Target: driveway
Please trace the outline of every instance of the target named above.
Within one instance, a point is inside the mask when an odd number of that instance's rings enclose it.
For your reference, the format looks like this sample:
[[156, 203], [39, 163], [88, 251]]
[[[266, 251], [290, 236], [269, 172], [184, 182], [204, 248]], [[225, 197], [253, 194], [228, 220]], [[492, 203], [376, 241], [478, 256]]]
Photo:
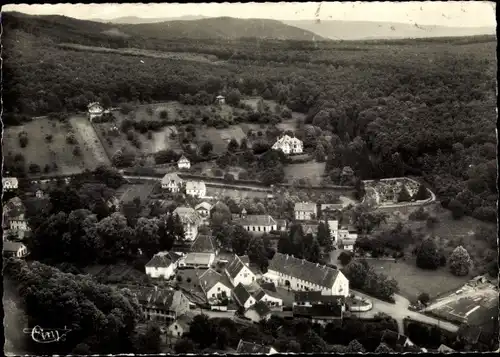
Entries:
[[418, 312], [408, 310], [410, 303], [407, 299], [399, 295], [395, 295], [395, 305], [375, 298], [360, 292], [351, 289], [355, 294], [368, 299], [372, 301], [373, 307], [370, 311], [364, 312], [354, 312], [355, 315], [361, 318], [372, 318], [378, 313], [382, 312], [397, 320], [399, 333], [403, 334], [404, 332], [403, 319], [407, 317], [413, 320], [421, 322], [436, 325], [451, 332], [455, 332], [459, 329], [457, 325], [422, 314]]

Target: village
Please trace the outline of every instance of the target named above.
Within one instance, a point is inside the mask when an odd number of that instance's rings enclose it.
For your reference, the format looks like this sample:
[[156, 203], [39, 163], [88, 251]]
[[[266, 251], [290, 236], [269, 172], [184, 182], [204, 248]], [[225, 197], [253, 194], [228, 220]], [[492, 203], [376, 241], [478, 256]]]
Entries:
[[[404, 334], [404, 320], [409, 319], [439, 325], [449, 331], [456, 332], [459, 325], [442, 320], [440, 316], [418, 313], [405, 302], [403, 307], [395, 307], [350, 287], [348, 279], [340, 269], [355, 257], [361, 257], [356, 243], [359, 230], [354, 227], [351, 212], [357, 206], [377, 208], [408, 210], [432, 204], [436, 199], [435, 194], [411, 178], [397, 178], [363, 182], [365, 195], [357, 199], [347, 192], [353, 188], [332, 189], [335, 195], [328, 195], [328, 187], [322, 187], [318, 194], [309, 194], [315, 187], [308, 185], [300, 197], [314, 199], [309, 201], [297, 200], [288, 214], [274, 210], [278, 216], [270, 215], [265, 204], [295, 188], [257, 185], [242, 180], [222, 181], [192, 173], [192, 163], [184, 154], [170, 165], [163, 177], [160, 170], [149, 176], [121, 170], [126, 181], [126, 189], [107, 198], [106, 206], [119, 211], [123, 204], [139, 198], [132, 192], [141, 193], [134, 188], [146, 185], [146, 194], [141, 197], [143, 206], [162, 207], [182, 223], [183, 238], [168, 251], [159, 251], [144, 265], [144, 271], [154, 286], [130, 286], [141, 305], [144, 321], [152, 320], [159, 323], [165, 336], [164, 344], [171, 347], [188, 332], [191, 321], [199, 313], [214, 317], [228, 317], [243, 325], [269, 320], [272, 315], [289, 319], [304, 318], [319, 324], [339, 323], [347, 316], [371, 319], [378, 314], [398, 317], [399, 334], [387, 330], [384, 338], [413, 351], [428, 351], [424, 348], [418, 349]], [[215, 220], [219, 221], [223, 216], [223, 222], [239, 226], [253, 238], [261, 239], [273, 252], [264, 267], [250, 261], [248, 254], [238, 255], [228, 246], [222, 247], [213, 230]], [[29, 250], [22, 240], [31, 234], [22, 200], [15, 195], [4, 204], [4, 255], [29, 259]], [[298, 227], [306, 235], [315, 240], [319, 234], [325, 234], [329, 242], [320, 248], [321, 260], [314, 262], [279, 252], [279, 239]], [[18, 178], [6, 177], [2, 179], [4, 192], [17, 192], [42, 203], [48, 199], [47, 192], [56, 179], [37, 179], [29, 181], [30, 192], [22, 192]], [[303, 142], [296, 137], [285, 135], [279, 137], [270, 149], [288, 156], [304, 154]], [[258, 351], [278, 353], [272, 346], [264, 346], [240, 340], [236, 353], [247, 353]], [[98, 103], [89, 103], [88, 118], [90, 122], [110, 113]], [[247, 200], [234, 200], [239, 196], [244, 197], [246, 191], [261, 193], [253, 199], [262, 207], [257, 209]], [[229, 198], [233, 204], [229, 206], [225, 193], [228, 188], [237, 192]], [[414, 198], [403, 204], [399, 198], [403, 192]], [[91, 268], [91, 275], [98, 275], [107, 269]], [[223, 103], [225, 97], [217, 96], [217, 103]], [[71, 177], [66, 177], [66, 184], [71, 183]], [[443, 345], [438, 351], [450, 349]], [[119, 275], [126, 276], [128, 269]]]

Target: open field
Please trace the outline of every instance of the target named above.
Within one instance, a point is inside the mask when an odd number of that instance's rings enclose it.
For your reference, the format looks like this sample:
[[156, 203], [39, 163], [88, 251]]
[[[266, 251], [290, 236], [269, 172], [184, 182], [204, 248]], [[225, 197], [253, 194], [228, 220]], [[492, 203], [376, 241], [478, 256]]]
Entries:
[[216, 197], [216, 198], [225, 196], [230, 197], [236, 200], [244, 199], [249, 198], [262, 198], [262, 199], [266, 198], [269, 192], [259, 191], [246, 190], [233, 188], [224, 188], [220, 187], [207, 186], [207, 196], [212, 197]]
[[368, 264], [378, 273], [383, 273], [390, 277], [394, 278], [398, 283], [401, 295], [412, 301], [416, 300], [419, 294], [424, 292], [429, 294], [432, 299], [443, 294], [456, 290], [469, 280], [467, 277], [457, 277], [451, 274], [446, 267], [433, 271], [420, 269], [416, 266], [415, 259], [408, 258], [404, 261], [400, 260], [397, 262], [372, 259], [367, 260]]
[[[284, 131], [289, 131], [287, 130], [294, 132], [297, 128], [297, 123], [299, 119], [303, 117], [303, 115], [299, 113], [292, 113], [292, 119], [284, 120], [280, 123], [275, 126], [278, 128]], [[293, 117], [295, 114], [295, 118]]]
[[[40, 118], [19, 126], [5, 128], [3, 135], [4, 148], [4, 155], [9, 154], [13, 155], [20, 154], [24, 155], [27, 172], [30, 164], [38, 164], [43, 174], [44, 166], [49, 165], [51, 170], [48, 173], [69, 174], [81, 173], [85, 169], [93, 169], [100, 163], [108, 163], [107, 158], [102, 151], [102, 146], [93, 142], [95, 138], [87, 127], [89, 121], [83, 118], [72, 118], [67, 124], [56, 120], [45, 118]], [[65, 138], [72, 133], [74, 134], [77, 144], [81, 150], [81, 156], [73, 156], [73, 146], [67, 143]], [[18, 134], [23, 131], [27, 133], [28, 143], [25, 148], [21, 149]], [[49, 143], [46, 139], [47, 135], [53, 136]], [[54, 164], [57, 164], [57, 170], [54, 170]]]
[[200, 146], [206, 141], [212, 142], [213, 148], [212, 153], [219, 155], [225, 152], [230, 141], [234, 138], [240, 143], [242, 139], [246, 137], [245, 133], [239, 125], [233, 125], [226, 128], [218, 129], [211, 127], [196, 127], [196, 144]]
[[498, 291], [494, 289], [494, 286], [489, 284], [482, 284], [476, 287], [468, 286], [464, 286], [461, 293], [457, 294], [455, 292], [436, 301], [426, 308], [425, 311], [449, 321], [465, 322], [472, 325], [477, 325], [488, 324], [493, 316], [498, 316]]
[[[213, 64], [220, 64], [224, 61], [220, 61], [216, 55], [204, 54], [185, 52], [169, 52], [149, 50], [134, 48], [121, 48], [117, 49], [100, 47], [88, 46], [66, 43], [62, 43], [57, 46], [62, 48], [80, 51], [85, 51], [105, 53], [114, 53], [124, 55], [141, 57], [141, 60], [148, 58], [157, 58], [171, 60], [192, 61]], [[147, 65], [146, 61], [138, 63], [143, 65]], [[117, 33], [113, 34], [117, 36]]]
[[318, 185], [321, 183], [323, 174], [325, 169], [325, 163], [311, 162], [295, 164], [286, 165], [285, 169], [285, 179], [289, 182], [300, 179], [308, 179], [312, 185]]
[[131, 202], [135, 197], [139, 197], [141, 199], [141, 203], [145, 201], [151, 193], [157, 182], [149, 182], [142, 184], [130, 184], [124, 185], [115, 192], [121, 203]]
[[100, 165], [111, 165], [109, 158], [103, 147], [103, 146], [92, 125], [85, 116], [74, 116], [70, 118], [70, 122], [75, 130], [77, 138], [83, 143], [82, 152], [84, 153], [83, 157], [88, 160], [88, 159], [93, 157], [92, 161], [86, 162], [86, 167], [90, 168], [94, 168]]
[[[420, 232], [427, 235], [431, 235], [438, 238], [439, 244], [443, 247], [446, 254], [450, 254], [457, 246], [462, 245], [469, 253], [474, 263], [471, 274], [482, 273], [479, 269], [483, 267], [483, 258], [489, 247], [488, 243], [484, 241], [475, 239], [474, 233], [478, 231], [479, 227], [495, 227], [490, 223], [480, 221], [472, 217], [466, 216], [459, 220], [454, 220], [451, 216], [451, 212], [441, 207], [440, 203], [435, 203], [424, 207], [425, 211], [436, 217], [440, 221], [432, 228], [427, 227], [426, 221], [413, 221], [408, 218], [409, 214], [419, 208], [417, 207], [411, 207], [407, 209], [395, 208], [388, 209], [384, 207], [383, 211], [388, 213], [387, 223], [381, 225], [374, 233], [378, 231], [394, 228], [400, 221], [406, 229], [408, 228], [415, 232]], [[408, 250], [413, 249], [410, 246]]]

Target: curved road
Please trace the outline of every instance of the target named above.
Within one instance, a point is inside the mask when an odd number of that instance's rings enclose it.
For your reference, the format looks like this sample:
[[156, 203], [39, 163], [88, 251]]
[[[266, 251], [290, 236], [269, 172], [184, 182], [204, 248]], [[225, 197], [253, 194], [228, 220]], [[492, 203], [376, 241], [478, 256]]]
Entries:
[[437, 319], [408, 309], [410, 302], [402, 296], [395, 294], [395, 305], [375, 298], [358, 291], [352, 290], [355, 294], [366, 298], [373, 302], [373, 307], [370, 311], [364, 312], [353, 312], [354, 315], [363, 318], [370, 318], [381, 312], [390, 316], [397, 320], [399, 331], [402, 335], [404, 332], [403, 323], [403, 319], [408, 317], [413, 320], [438, 326], [451, 332], [458, 332], [458, 326], [449, 322]]

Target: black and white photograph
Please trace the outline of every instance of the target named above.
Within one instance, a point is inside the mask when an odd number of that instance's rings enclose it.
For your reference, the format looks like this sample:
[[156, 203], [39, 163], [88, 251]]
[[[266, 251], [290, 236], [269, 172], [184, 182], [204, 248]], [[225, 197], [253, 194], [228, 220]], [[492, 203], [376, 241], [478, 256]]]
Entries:
[[1, 11], [2, 194], [4, 353], [9, 356], [98, 355], [259, 354], [438, 353], [499, 352], [499, 324], [497, 74], [496, 2], [489, 1], [192, 3], [4, 4]]

